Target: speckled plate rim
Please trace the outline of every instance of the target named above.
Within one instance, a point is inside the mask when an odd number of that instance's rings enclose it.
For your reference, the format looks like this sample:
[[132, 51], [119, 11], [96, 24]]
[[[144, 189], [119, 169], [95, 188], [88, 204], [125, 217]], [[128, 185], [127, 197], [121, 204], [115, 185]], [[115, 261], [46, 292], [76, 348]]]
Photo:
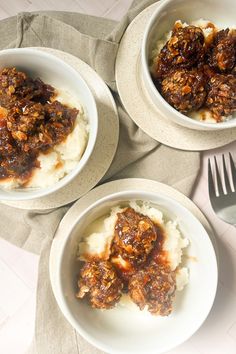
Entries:
[[95, 188], [89, 192], [75, 203], [64, 216], [60, 223], [53, 240], [50, 252], [49, 261], [49, 270], [50, 280], [53, 292], [58, 305], [63, 307], [63, 304], [61, 303], [60, 288], [58, 272], [61, 256], [63, 252], [63, 247], [68, 236], [71, 232], [81, 213], [93, 203], [98, 200], [114, 193], [127, 191], [130, 190], [144, 191], [163, 195], [173, 199], [187, 209], [198, 219], [205, 229], [210, 239], [215, 251], [217, 263], [218, 263], [218, 251], [213, 229], [204, 215], [196, 205], [186, 196], [172, 187], [162, 183], [153, 180], [134, 178], [127, 178], [106, 183]]
[[68, 53], [49, 48], [33, 48], [36, 50], [42, 50], [52, 54], [63, 60], [77, 70], [86, 82], [91, 90], [95, 98], [97, 106], [99, 119], [97, 140], [91, 156], [88, 162], [82, 171], [67, 185], [56, 192], [44, 197], [32, 200], [20, 201], [2, 201], [2, 203], [11, 206], [22, 209], [35, 210], [43, 210], [55, 208], [68, 204], [79, 198], [90, 190], [100, 181], [107, 171], [111, 164], [117, 148], [119, 137], [119, 121], [116, 104], [110, 91], [106, 84], [100, 77], [91, 67], [81, 60]]
[[116, 62], [116, 79], [118, 90], [122, 103], [132, 119], [142, 130], [154, 139], [168, 146], [179, 149], [194, 151], [203, 151], [223, 146], [235, 140], [236, 140], [236, 128], [217, 131], [203, 131], [193, 130], [174, 123], [162, 114], [152, 102], [142, 80], [141, 67], [141, 46], [144, 30], [151, 16], [159, 3], [155, 3], [148, 7], [135, 18], [126, 30], [119, 47]]

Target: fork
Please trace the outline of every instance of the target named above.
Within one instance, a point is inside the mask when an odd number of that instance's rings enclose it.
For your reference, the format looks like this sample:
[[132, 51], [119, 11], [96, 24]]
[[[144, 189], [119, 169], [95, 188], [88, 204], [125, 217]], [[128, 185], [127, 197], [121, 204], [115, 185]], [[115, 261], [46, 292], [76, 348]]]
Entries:
[[[233, 159], [231, 153], [229, 153], [229, 157], [230, 167], [227, 173], [226, 163], [224, 154], [222, 155], [223, 175], [224, 179], [221, 178], [216, 158], [215, 155], [212, 165], [210, 160], [208, 158], [208, 186], [210, 201], [213, 209], [216, 214], [219, 218], [232, 225], [236, 226], [236, 170]], [[212, 166], [213, 164], [215, 175], [215, 185], [214, 183], [214, 179]], [[232, 177], [232, 186], [230, 183], [230, 173]]]

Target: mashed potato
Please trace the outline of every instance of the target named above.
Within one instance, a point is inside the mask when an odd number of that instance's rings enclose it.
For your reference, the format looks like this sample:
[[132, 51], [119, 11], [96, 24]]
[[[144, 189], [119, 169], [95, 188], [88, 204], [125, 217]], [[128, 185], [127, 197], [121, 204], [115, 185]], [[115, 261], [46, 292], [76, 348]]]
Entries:
[[[79, 101], [66, 92], [60, 91], [56, 98], [56, 99], [62, 103], [79, 110], [73, 131], [68, 135], [65, 141], [53, 147], [51, 152], [46, 154], [40, 153], [37, 160], [40, 162], [40, 168], [35, 168], [31, 178], [24, 188], [44, 188], [54, 184], [74, 169], [80, 160], [87, 146], [89, 131], [88, 123], [84, 113], [83, 109], [78, 102]], [[19, 188], [22, 183], [20, 180], [7, 178], [9, 179], [0, 181], [0, 186], [7, 189]]]
[[[165, 238], [163, 248], [167, 253], [170, 266], [172, 271], [176, 270], [176, 287], [180, 292], [188, 282], [188, 269], [181, 266], [183, 249], [187, 247], [190, 241], [182, 235], [178, 227], [177, 221], [170, 220], [166, 221], [162, 211], [152, 206], [148, 202], [138, 203], [133, 201], [128, 204], [132, 208], [137, 212], [149, 217], [152, 221], [161, 225], [165, 231]], [[89, 259], [89, 257], [94, 257], [98, 259], [108, 259], [110, 255], [110, 248], [114, 233], [114, 229], [117, 219], [117, 213], [125, 210], [126, 208], [116, 207], [111, 209], [110, 215], [101, 218], [97, 220], [88, 227], [81, 242], [79, 243], [78, 256], [80, 260], [85, 261]]]

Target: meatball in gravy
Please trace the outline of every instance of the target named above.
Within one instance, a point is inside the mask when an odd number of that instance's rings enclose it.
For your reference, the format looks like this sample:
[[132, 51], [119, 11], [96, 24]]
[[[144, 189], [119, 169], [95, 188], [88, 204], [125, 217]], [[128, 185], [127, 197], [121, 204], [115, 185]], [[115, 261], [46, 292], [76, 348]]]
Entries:
[[209, 90], [206, 102], [207, 107], [212, 111], [216, 119], [221, 120], [221, 117], [230, 115], [236, 111], [236, 77], [232, 75], [226, 75], [218, 74], [211, 78], [209, 85]]
[[203, 61], [204, 51], [203, 47], [204, 43], [204, 36], [202, 31], [199, 27], [191, 26], [183, 27], [175, 26], [172, 33], [171, 37], [161, 51], [158, 57], [156, 65], [155, 78], [163, 78], [169, 71], [173, 69], [186, 68], [190, 68], [199, 62]]
[[106, 261], [92, 261], [90, 262], [86, 262], [80, 272], [80, 277], [78, 282], [79, 290], [76, 296], [79, 298], [88, 297], [92, 307], [99, 309], [109, 309], [113, 307], [119, 300], [122, 294], [122, 290], [123, 286], [121, 281], [118, 277], [114, 268], [110, 262]]
[[124, 212], [118, 214], [117, 221], [115, 227], [115, 233], [113, 243], [113, 254], [120, 254], [123, 258], [128, 260], [132, 263], [136, 263], [139, 264], [145, 262], [152, 249], [153, 249], [154, 243], [158, 237], [157, 232], [155, 225], [149, 217], [140, 214], [136, 212], [131, 208], [127, 208]]
[[129, 293], [131, 298], [133, 302], [137, 304], [142, 311], [147, 305], [147, 307], [149, 312], [156, 315], [167, 316], [171, 313], [172, 309], [172, 305], [175, 293], [176, 286], [175, 279], [175, 272], [172, 272], [168, 266], [152, 262], [150, 265], [142, 269], [132, 276], [129, 283]]
[[228, 29], [222, 30], [217, 33], [211, 46], [208, 55], [208, 61], [210, 66], [216, 70], [223, 73], [226, 72], [230, 72], [234, 67], [236, 63], [236, 31], [229, 32], [231, 31]]
[[175, 108], [179, 111], [183, 113], [198, 109], [204, 104], [206, 96], [205, 79], [202, 71], [196, 69], [188, 70], [184, 69], [180, 69], [169, 73], [161, 83], [161, 88], [163, 95], [167, 102], [171, 104]]

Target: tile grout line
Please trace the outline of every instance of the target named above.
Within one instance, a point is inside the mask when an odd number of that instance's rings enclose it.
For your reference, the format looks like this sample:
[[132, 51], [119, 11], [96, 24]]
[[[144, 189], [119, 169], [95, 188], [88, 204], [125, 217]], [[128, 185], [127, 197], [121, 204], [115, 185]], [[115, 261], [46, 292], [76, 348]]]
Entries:
[[118, 2], [114, 2], [114, 4], [109, 8], [105, 10], [106, 11], [101, 14], [102, 17], [106, 17], [107, 13], [108, 15], [110, 11], [113, 10], [116, 5], [120, 3]]

